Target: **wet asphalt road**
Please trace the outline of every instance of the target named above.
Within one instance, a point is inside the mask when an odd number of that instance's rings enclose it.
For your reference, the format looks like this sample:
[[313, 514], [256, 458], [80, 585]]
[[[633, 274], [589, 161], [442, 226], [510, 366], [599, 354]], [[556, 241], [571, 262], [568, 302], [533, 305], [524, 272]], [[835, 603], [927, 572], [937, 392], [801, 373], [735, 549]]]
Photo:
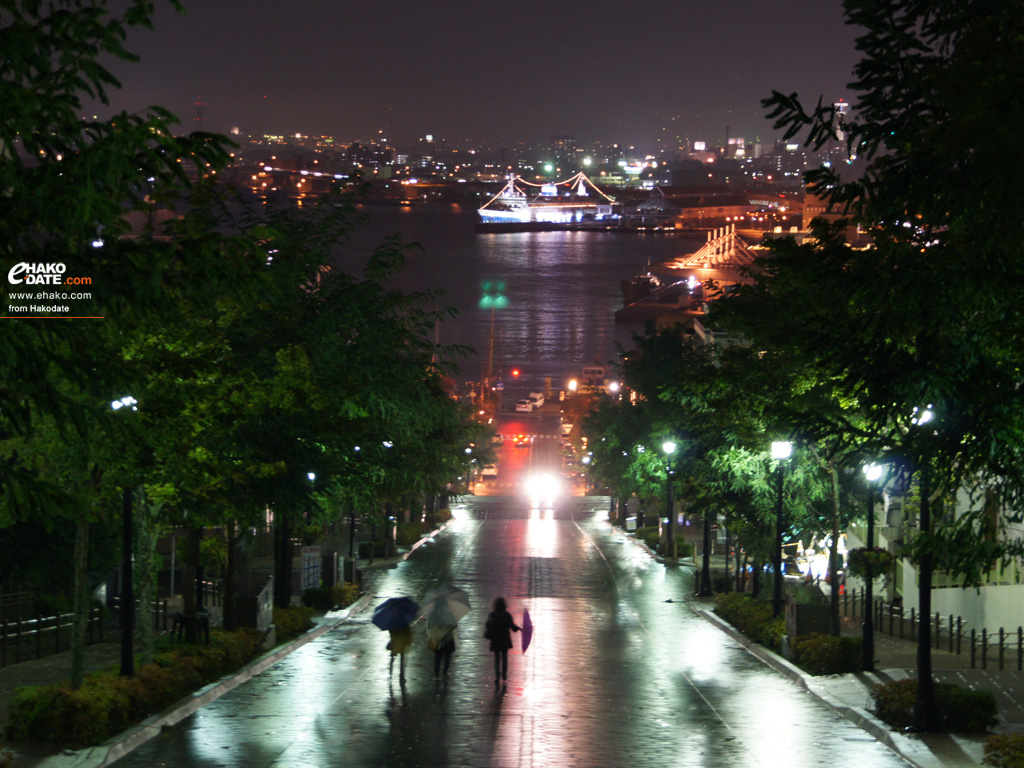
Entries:
[[[446, 531], [399, 566], [370, 572], [365, 587], [375, 593], [371, 607], [118, 761], [116, 767], [144, 766], [268, 768], [394, 766], [604, 767], [609, 766], [831, 766], [839, 764], [879, 767], [907, 765], [887, 748], [745, 652], [727, 636], [691, 612], [684, 602], [693, 587], [690, 569], [662, 566], [602, 521], [608, 502], [597, 498], [566, 499], [555, 511], [532, 511], [512, 497], [469, 498]], [[422, 623], [415, 625], [406, 685], [388, 674], [387, 635], [368, 622], [374, 604], [387, 597], [406, 594], [418, 600], [430, 587], [447, 582], [467, 590], [474, 608], [459, 624], [459, 643], [448, 679], [436, 681]], [[504, 595], [517, 622], [528, 607], [536, 628], [532, 646], [522, 655], [517, 634], [506, 685], [494, 685], [492, 660], [481, 633], [491, 603], [495, 596]]]

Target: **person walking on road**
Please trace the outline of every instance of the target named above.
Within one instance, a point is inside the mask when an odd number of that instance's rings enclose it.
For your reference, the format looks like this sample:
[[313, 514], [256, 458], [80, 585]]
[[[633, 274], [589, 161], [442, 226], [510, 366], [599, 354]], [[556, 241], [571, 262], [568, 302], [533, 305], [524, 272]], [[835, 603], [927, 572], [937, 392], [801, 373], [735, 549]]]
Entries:
[[390, 640], [387, 645], [387, 649], [391, 652], [389, 663], [389, 677], [393, 672], [393, 664], [396, 656], [400, 657], [400, 683], [405, 683], [405, 658], [408, 650], [412, 643], [412, 634], [411, 625], [405, 625], [404, 627], [388, 630], [390, 635]]
[[494, 600], [493, 609], [486, 620], [484, 637], [490, 641], [490, 649], [494, 656], [495, 684], [497, 685], [500, 680], [507, 680], [508, 661], [507, 657], [508, 651], [512, 646], [511, 632], [522, 629], [514, 622], [512, 615], [508, 611], [504, 598], [499, 597]]
[[439, 677], [443, 661], [444, 673], [446, 677], [450, 668], [451, 658], [456, 649], [457, 631], [455, 626], [427, 623], [427, 629], [428, 647], [433, 651], [435, 656], [434, 661], [435, 677]]

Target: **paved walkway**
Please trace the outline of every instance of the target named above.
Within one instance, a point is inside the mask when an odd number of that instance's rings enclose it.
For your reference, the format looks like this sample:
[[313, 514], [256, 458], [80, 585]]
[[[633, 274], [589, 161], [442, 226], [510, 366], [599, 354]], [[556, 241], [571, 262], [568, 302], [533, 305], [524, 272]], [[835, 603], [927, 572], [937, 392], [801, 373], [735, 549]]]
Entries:
[[[985, 736], [911, 735], [896, 734], [871, 714], [870, 688], [878, 682], [915, 676], [916, 643], [876, 633], [877, 672], [820, 677], [809, 676], [776, 654], [752, 643], [714, 615], [710, 598], [691, 602], [692, 610], [733, 638], [756, 657], [818, 698], [920, 768], [976, 766], [981, 764]], [[179, 720], [348, 618], [349, 611], [329, 616], [315, 631], [272, 652], [233, 677], [207, 688], [98, 749], [78, 751], [43, 749], [36, 752], [23, 751], [15, 754], [14, 768], [98, 768], [133, 750], [161, 727]], [[996, 732], [1024, 731], [1024, 676], [1018, 672], [970, 669], [969, 657], [933, 650], [934, 679], [995, 691], [999, 704], [1000, 724]], [[68, 669], [67, 653], [0, 668], [0, 723], [5, 722], [6, 704], [16, 687], [51, 682], [66, 678]], [[92, 645], [87, 651], [87, 669], [96, 669], [118, 664], [120, 647], [116, 641]], [[859, 633], [859, 623], [847, 620], [844, 632]]]

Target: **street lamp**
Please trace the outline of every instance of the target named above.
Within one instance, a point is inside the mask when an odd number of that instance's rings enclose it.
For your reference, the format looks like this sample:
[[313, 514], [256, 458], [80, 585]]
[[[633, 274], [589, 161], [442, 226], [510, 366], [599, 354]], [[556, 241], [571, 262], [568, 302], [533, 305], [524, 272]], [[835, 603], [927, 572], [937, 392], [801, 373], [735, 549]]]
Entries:
[[782, 611], [782, 584], [783, 580], [782, 567], [782, 542], [784, 531], [784, 498], [783, 494], [785, 462], [792, 454], [792, 443], [788, 441], [773, 441], [771, 445], [771, 456], [778, 462], [777, 475], [776, 537], [773, 554], [774, 583], [773, 588], [773, 618], [778, 617]]
[[865, 568], [866, 593], [864, 621], [862, 625], [862, 671], [874, 671], [873, 578], [871, 555], [874, 549], [874, 494], [875, 484], [881, 476], [882, 468], [878, 464], [872, 463], [863, 466], [868, 489], [867, 522], [867, 534]]
[[[933, 556], [927, 542], [919, 559], [918, 590], [919, 611], [920, 621], [918, 635], [917, 660], [918, 684], [911, 724], [906, 730], [912, 732], [930, 732], [936, 730], [937, 718], [931, 658], [931, 630], [930, 626]], [[917, 450], [919, 470], [920, 509], [919, 518], [919, 535], [925, 537], [930, 533], [930, 450]], [[925, 409], [914, 408], [910, 422], [915, 426], [920, 427], [931, 422], [934, 416], [931, 403]]]
[[673, 486], [674, 472], [672, 466], [672, 459], [678, 445], [673, 441], [668, 440], [663, 443], [663, 450], [666, 455], [667, 506], [668, 530], [668, 536], [669, 540], [668, 553], [673, 560], [677, 558], [677, 551], [674, 530]]
[[[711, 538], [711, 509], [706, 506], [703, 516], [703, 531], [702, 560], [700, 580], [700, 584], [697, 593], [697, 597], [710, 597], [712, 594], [710, 570]], [[726, 566], [728, 566], [728, 555], [726, 558]]]
[[[121, 646], [120, 675], [130, 677], [134, 675], [134, 658], [133, 639], [135, 615], [134, 611], [133, 536], [133, 507], [132, 490], [126, 486], [123, 490], [122, 503], [122, 584], [120, 600]], [[134, 397], [126, 396], [112, 402], [110, 407], [116, 411], [126, 408], [137, 412], [137, 402]]]

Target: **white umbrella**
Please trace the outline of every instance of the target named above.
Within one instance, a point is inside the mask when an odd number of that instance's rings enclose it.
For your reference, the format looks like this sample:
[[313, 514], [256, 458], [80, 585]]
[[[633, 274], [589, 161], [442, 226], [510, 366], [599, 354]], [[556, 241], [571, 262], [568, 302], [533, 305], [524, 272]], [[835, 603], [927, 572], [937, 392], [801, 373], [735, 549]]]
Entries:
[[425, 618], [429, 623], [451, 626], [455, 626], [461, 618], [467, 614], [470, 608], [470, 603], [468, 595], [465, 591], [449, 585], [429, 589], [420, 608], [420, 616]]

